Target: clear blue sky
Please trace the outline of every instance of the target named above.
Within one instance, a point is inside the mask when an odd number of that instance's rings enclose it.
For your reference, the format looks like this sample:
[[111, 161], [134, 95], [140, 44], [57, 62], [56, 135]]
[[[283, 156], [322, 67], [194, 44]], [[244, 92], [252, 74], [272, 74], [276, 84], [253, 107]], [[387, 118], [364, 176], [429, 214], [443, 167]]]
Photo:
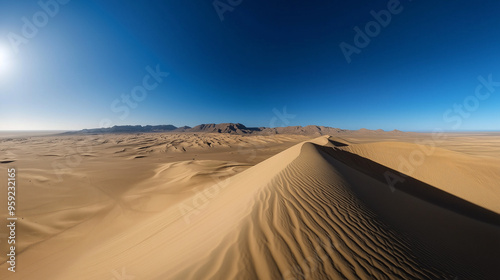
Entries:
[[[500, 82], [500, 1], [425, 1], [421, 0], [381, 1], [283, 1], [254, 1], [246, 0], [219, 15], [211, 1], [85, 1], [73, 0], [64, 5], [50, 0], [40, 0], [44, 3], [57, 3], [58, 7], [48, 5], [49, 14], [35, 1], [0, 1], [0, 130], [23, 129], [78, 129], [121, 124], [168, 124], [193, 126], [202, 123], [239, 122], [249, 126], [322, 125], [351, 129], [368, 128], [372, 129], [431, 130], [438, 128], [453, 130], [500, 130], [500, 86], [481, 88], [481, 100], [473, 95], [479, 85], [478, 76]], [[342, 41], [355, 47], [356, 26], [363, 30], [374, 19], [370, 11], [388, 10], [388, 4], [394, 9], [390, 23], [371, 38], [370, 43], [351, 55], [349, 64], [340, 47]], [[147, 66], [170, 74], [135, 102], [130, 96], [133, 88], [138, 95], [148, 73]], [[285, 122], [277, 119], [273, 109], [282, 110], [285, 105], [288, 114], [296, 115]], [[149, 86], [156, 85], [154, 78], [147, 80]], [[129, 94], [129, 103], [120, 98]], [[461, 113], [454, 105], [462, 105]]]

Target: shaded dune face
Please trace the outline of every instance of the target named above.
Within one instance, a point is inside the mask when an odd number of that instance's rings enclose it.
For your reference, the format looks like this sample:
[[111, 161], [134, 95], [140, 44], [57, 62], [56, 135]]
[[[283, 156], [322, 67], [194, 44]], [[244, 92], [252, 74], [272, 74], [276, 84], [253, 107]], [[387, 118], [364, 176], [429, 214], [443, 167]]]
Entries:
[[448, 192], [449, 186], [442, 187], [408, 176], [392, 190], [382, 176], [387, 171], [398, 172], [374, 159], [386, 153], [378, 151], [380, 147], [362, 146], [331, 137], [320, 137], [294, 146], [251, 167], [239, 163], [210, 160], [193, 160], [164, 163], [133, 187], [120, 193], [121, 200], [132, 206], [130, 211], [108, 204], [104, 210], [95, 208], [96, 215], [86, 221], [32, 246], [19, 256], [26, 266], [15, 275], [7, 275], [5, 279], [113, 279], [113, 273], [126, 269], [126, 275], [132, 275], [137, 279], [430, 279], [498, 279], [500, 268], [497, 263], [500, 258], [500, 231], [498, 214]]
[[[408, 192], [392, 192], [387, 185], [378, 180], [376, 175], [388, 169], [378, 170], [374, 163], [359, 163], [359, 156], [352, 154], [340, 154], [336, 148], [348, 145], [340, 142], [317, 140], [318, 144], [308, 143], [301, 144], [300, 154], [267, 182], [263, 184], [253, 198], [250, 212], [241, 222], [235, 231], [228, 233], [224, 239], [228, 241], [215, 247], [210, 257], [202, 266], [198, 263], [176, 274], [174, 278], [199, 279], [226, 279], [230, 278], [247, 279], [454, 279], [462, 277], [476, 279], [494, 279], [498, 271], [494, 264], [500, 255], [497, 251], [499, 243], [498, 215], [411, 178], [399, 187]], [[356, 160], [358, 169], [352, 167]]]
[[[431, 186], [427, 189], [436, 188], [500, 214], [500, 194], [499, 190], [500, 172], [500, 160], [495, 157], [476, 156], [432, 146], [401, 142], [377, 142], [364, 144], [355, 144], [326, 152], [330, 153], [335, 152], [332, 156], [344, 162], [348, 165], [370, 173], [370, 176], [379, 176], [384, 174], [381, 169], [366, 163], [371, 161], [398, 171], [393, 173], [404, 177], [405, 184], [396, 184], [402, 187], [410, 187], [407, 181], [418, 180]], [[440, 203], [448, 203], [442, 199]], [[352, 155], [357, 154], [357, 158]], [[387, 181], [384, 177], [382, 181]]]
[[[423, 264], [427, 264], [453, 275], [452, 279], [496, 279], [499, 272], [497, 261], [500, 257], [500, 215], [492, 211], [458, 197], [439, 188], [425, 183], [409, 176], [392, 188], [388, 185], [385, 177], [386, 171], [398, 175], [397, 171], [358, 155], [342, 150], [344, 148], [330, 148], [323, 146], [316, 146], [326, 160], [340, 172], [352, 191], [359, 200], [363, 201], [364, 205], [376, 214], [378, 221], [382, 221], [401, 235], [407, 237], [410, 250]], [[442, 189], [449, 189], [447, 185]]]
[[[232, 245], [222, 244], [215, 249], [214, 259], [219, 258], [220, 267], [214, 267], [214, 262], [209, 262], [195, 269], [191, 268], [179, 273], [177, 278], [196, 279], [355, 279], [453, 279], [451, 275], [437, 269], [425, 262], [419, 261], [412, 250], [411, 245], [406, 239], [379, 220], [377, 216], [358, 199], [340, 172], [326, 160], [317, 147], [309, 142], [302, 146], [300, 155], [263, 187], [254, 198], [252, 209], [248, 217], [241, 223], [239, 233], [230, 233], [227, 237]], [[352, 176], [362, 176], [353, 172]], [[367, 177], [367, 184], [372, 179]], [[207, 270], [213, 274], [207, 275]]]

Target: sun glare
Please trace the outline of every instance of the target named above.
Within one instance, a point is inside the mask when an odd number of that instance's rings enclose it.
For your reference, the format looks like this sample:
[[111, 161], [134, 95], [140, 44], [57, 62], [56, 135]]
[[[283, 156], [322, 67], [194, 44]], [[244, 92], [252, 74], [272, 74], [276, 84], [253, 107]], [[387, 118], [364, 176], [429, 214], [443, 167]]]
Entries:
[[9, 67], [9, 61], [10, 55], [8, 49], [3, 46], [0, 46], [0, 74], [2, 74], [6, 73]]

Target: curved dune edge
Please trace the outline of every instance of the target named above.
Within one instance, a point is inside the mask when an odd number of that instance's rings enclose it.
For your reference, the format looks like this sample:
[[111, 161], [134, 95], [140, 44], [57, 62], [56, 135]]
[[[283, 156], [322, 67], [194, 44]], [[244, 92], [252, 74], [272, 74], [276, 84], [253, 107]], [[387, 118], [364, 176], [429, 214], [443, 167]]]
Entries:
[[[500, 229], [447, 209], [400, 191], [393, 192], [382, 182], [340, 161], [328, 153], [328, 149], [337, 149], [343, 143], [329, 141], [327, 137], [322, 137], [299, 144], [245, 171], [219, 182], [206, 194], [201, 208], [193, 208], [193, 197], [187, 198], [162, 212], [141, 221], [122, 219], [117, 222], [112, 219], [114, 212], [90, 221], [92, 229], [82, 243], [76, 259], [54, 269], [54, 265], [45, 267], [41, 262], [24, 275], [31, 277], [49, 275], [51, 279], [113, 279], [113, 272], [125, 269], [127, 274], [139, 279], [454, 279], [494, 279], [500, 271], [494, 264], [500, 257], [498, 252]], [[100, 231], [121, 226], [123, 230], [118, 234], [105, 239]], [[49, 243], [38, 249], [50, 248]]]
[[500, 178], [500, 159], [473, 156], [432, 146], [401, 142], [375, 142], [377, 143], [357, 144], [341, 147], [341, 150], [349, 152], [371, 160], [387, 167], [433, 186], [458, 197], [500, 214], [500, 190], [499, 186]]

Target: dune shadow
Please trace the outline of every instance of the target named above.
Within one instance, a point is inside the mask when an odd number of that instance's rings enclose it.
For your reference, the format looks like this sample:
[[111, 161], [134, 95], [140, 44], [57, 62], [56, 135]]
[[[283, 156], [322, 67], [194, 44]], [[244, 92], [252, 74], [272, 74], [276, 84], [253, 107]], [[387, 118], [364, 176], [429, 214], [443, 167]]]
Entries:
[[494, 212], [465, 200], [453, 195], [412, 177], [368, 159], [352, 153], [339, 149], [330, 147], [315, 145], [318, 149], [335, 159], [350, 167], [355, 169], [389, 186], [387, 179], [387, 173], [404, 179], [402, 181], [391, 186], [395, 189], [401, 191], [439, 207], [441, 207], [470, 218], [500, 227], [500, 215]]
[[338, 147], [345, 147], [350, 145], [344, 143], [329, 139], [329, 142], [335, 146]]

